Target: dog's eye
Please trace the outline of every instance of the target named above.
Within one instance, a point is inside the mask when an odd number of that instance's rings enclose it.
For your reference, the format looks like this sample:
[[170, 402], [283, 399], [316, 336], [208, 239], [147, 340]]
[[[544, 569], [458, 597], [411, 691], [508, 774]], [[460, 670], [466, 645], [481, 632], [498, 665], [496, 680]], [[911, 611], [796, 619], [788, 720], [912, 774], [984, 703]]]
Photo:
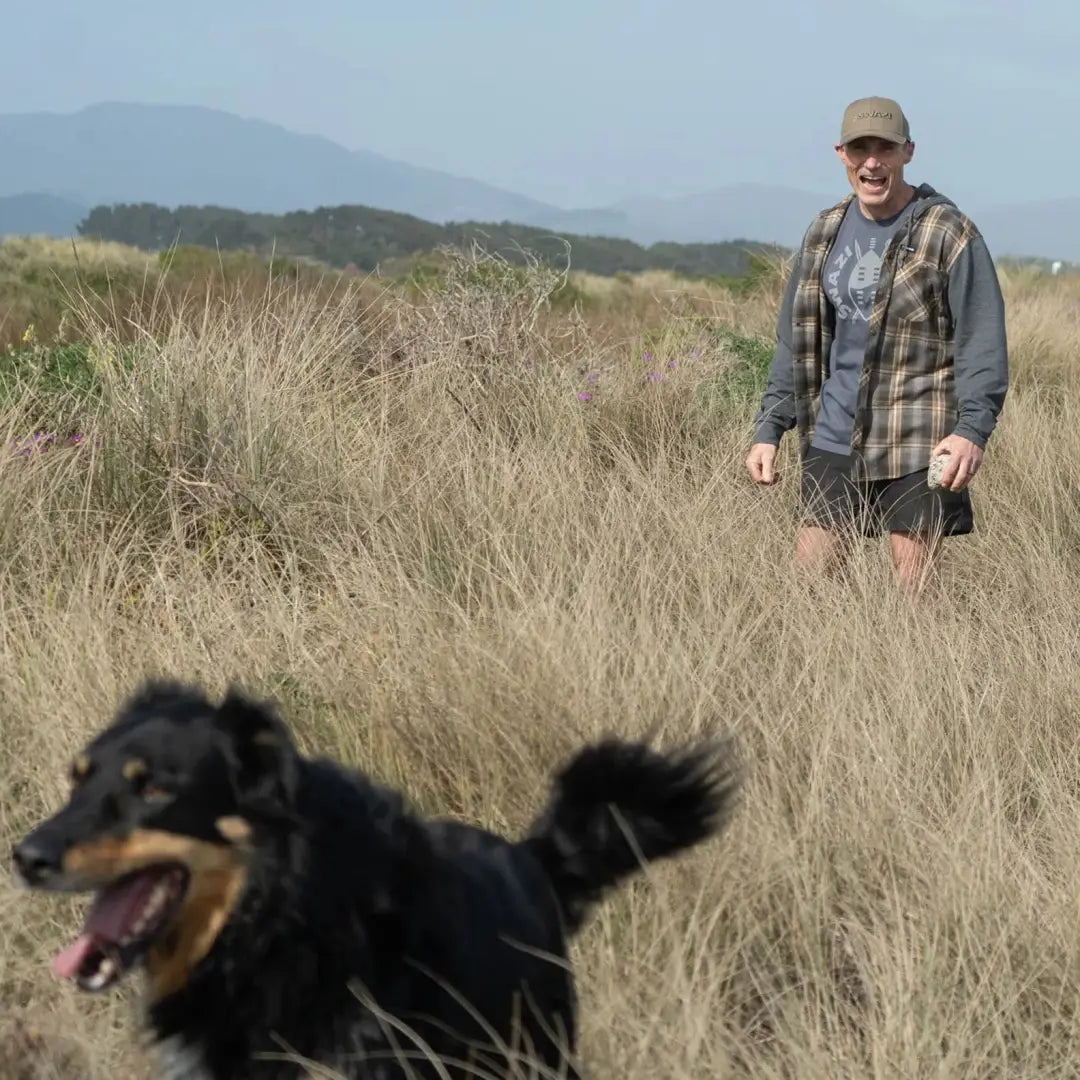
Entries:
[[137, 794], [143, 801], [151, 803], [159, 803], [167, 801], [173, 797], [165, 788], [154, 782], [151, 767], [146, 760], [140, 757], [131, 757], [124, 764], [122, 768], [122, 774], [125, 780], [129, 781]]

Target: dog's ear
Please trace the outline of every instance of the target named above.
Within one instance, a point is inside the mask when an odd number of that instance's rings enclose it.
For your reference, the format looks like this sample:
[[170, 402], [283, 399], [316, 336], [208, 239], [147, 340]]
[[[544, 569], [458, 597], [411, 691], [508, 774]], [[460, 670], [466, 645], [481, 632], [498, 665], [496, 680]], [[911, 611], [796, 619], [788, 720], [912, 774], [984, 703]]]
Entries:
[[296, 790], [299, 765], [297, 752], [287, 727], [270, 705], [249, 698], [231, 685], [224, 699], [217, 709], [214, 720], [215, 726], [223, 736], [238, 802], [242, 805], [288, 806], [293, 803]]

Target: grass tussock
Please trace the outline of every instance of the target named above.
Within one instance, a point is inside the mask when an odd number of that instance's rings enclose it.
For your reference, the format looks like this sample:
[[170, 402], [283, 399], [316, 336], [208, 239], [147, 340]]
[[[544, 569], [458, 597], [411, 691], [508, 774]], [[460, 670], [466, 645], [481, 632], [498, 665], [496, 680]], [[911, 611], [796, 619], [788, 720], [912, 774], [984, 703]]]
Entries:
[[[1071, 1075], [1080, 1045], [1076, 729], [1080, 578], [1080, 369], [1075, 367], [1077, 287], [1006, 282], [1017, 384], [975, 489], [978, 533], [950, 544], [940, 587], [918, 606], [897, 595], [882, 548], [862, 549], [845, 580], [799, 588], [790, 570], [796, 473], [789, 445], [778, 490], [752, 490], [742, 468], [780, 279], [740, 295], [722, 287], [651, 281], [636, 294], [560, 308], [549, 301], [559, 282], [473, 255], [437, 285], [407, 295], [357, 282], [328, 296], [290, 286], [159, 307], [119, 336], [106, 311], [75, 305], [81, 379], [40, 381], [53, 353], [47, 343], [2, 377], [4, 446], [38, 429], [84, 438], [0, 455], [0, 756], [0, 830], [8, 843], [63, 797], [65, 762], [144, 673], [170, 672], [221, 688], [229, 678], [280, 698], [307, 748], [340, 756], [407, 790], [421, 808], [516, 832], [538, 808], [551, 769], [582, 740], [612, 731], [676, 742], [714, 725], [737, 733], [750, 773], [729, 834], [673, 865], [660, 867], [610, 902], [578, 942], [585, 1065], [596, 1080], [731, 1078], [1033, 1078]], [[5, 1077], [140, 1080], [151, 1075], [131, 1032], [136, 986], [102, 1001], [78, 996], [49, 977], [47, 959], [74, 930], [84, 902], [26, 897], [1, 880], [0, 1071]]]

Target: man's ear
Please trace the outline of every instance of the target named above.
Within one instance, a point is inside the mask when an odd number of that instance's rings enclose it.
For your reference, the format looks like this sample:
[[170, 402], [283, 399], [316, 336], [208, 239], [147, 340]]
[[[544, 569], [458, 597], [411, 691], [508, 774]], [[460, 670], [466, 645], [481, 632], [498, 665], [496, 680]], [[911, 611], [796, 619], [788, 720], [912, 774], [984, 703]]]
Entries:
[[291, 805], [295, 797], [298, 774], [298, 755], [288, 729], [271, 705], [248, 698], [234, 686], [230, 686], [224, 699], [217, 709], [214, 723], [223, 736], [237, 800], [241, 806], [276, 804], [280, 808]]

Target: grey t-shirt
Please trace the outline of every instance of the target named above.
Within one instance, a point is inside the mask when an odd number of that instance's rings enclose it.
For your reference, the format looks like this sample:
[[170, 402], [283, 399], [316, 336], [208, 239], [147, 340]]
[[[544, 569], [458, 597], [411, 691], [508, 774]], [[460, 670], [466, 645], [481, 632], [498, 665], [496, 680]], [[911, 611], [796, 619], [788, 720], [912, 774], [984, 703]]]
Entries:
[[837, 453], [849, 454], [859, 382], [868, 338], [868, 325], [886, 247], [910, 204], [891, 218], [877, 221], [866, 217], [859, 208], [858, 201], [854, 199], [848, 207], [823, 271], [823, 288], [835, 312], [835, 331], [829, 358], [829, 375], [822, 385], [820, 413], [816, 422], [812, 446]]

